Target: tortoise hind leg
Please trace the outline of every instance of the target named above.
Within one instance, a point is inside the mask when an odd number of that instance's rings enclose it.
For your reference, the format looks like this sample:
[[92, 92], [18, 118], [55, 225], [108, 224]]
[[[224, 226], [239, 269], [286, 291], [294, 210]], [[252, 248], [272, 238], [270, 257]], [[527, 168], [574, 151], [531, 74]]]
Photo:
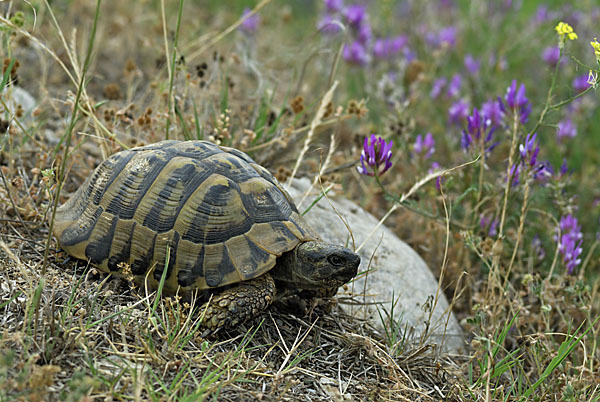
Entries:
[[205, 303], [201, 308], [201, 312], [205, 311], [204, 319], [201, 325], [209, 330], [213, 330], [224, 327], [233, 327], [247, 320], [256, 316], [273, 302], [275, 293], [275, 284], [270, 274], [267, 273], [253, 280], [242, 282], [238, 285], [227, 289], [215, 295], [210, 302]]

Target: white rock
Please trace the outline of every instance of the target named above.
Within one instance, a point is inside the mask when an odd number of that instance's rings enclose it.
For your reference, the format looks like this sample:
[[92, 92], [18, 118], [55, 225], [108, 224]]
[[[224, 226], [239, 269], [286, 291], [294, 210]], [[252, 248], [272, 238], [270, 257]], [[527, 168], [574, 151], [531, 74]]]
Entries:
[[[422, 258], [409, 246], [401, 240], [390, 230], [382, 225], [372, 236], [359, 253], [362, 259], [359, 273], [369, 271], [352, 283], [354, 299], [362, 304], [358, 306], [342, 305], [347, 311], [357, 317], [369, 319], [375, 327], [384, 330], [378, 311], [385, 317], [384, 309], [391, 312], [392, 301], [395, 301], [394, 318], [400, 319], [402, 327], [412, 331], [413, 341], [417, 341], [429, 322], [431, 336], [429, 340], [438, 345], [445, 351], [457, 352], [465, 345], [462, 331], [454, 315], [448, 312], [448, 302], [442, 291], [438, 292], [438, 283]], [[376, 218], [352, 202], [342, 197], [329, 197], [328, 201], [324, 196], [304, 217], [326, 242], [352, 245], [347, 228], [331, 206], [330, 202], [347, 222], [353, 234], [357, 248], [365, 240], [379, 222]], [[292, 187], [286, 187], [297, 204], [301, 201], [310, 185], [308, 178], [293, 181]], [[298, 208], [301, 213], [307, 209], [317, 197], [318, 190], [314, 189]], [[433, 305], [437, 293], [438, 298], [429, 321], [430, 311], [423, 306]]]
[[24, 118], [30, 118], [30, 115], [36, 105], [36, 101], [34, 97], [28, 92], [22, 88], [15, 86], [11, 86], [6, 88], [3, 92], [3, 96], [7, 97], [12, 100], [8, 103], [15, 103], [10, 106], [15, 107], [20, 104], [24, 112]]

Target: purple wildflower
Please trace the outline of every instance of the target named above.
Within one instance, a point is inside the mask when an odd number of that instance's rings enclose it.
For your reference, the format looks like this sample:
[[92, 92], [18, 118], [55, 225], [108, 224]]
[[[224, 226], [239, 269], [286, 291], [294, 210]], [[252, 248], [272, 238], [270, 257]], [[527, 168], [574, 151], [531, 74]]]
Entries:
[[413, 147], [414, 152], [418, 154], [425, 152], [424, 158], [427, 159], [435, 152], [435, 141], [431, 133], [427, 133], [424, 140], [421, 134], [417, 136]]
[[[253, 15], [248, 17], [240, 24], [239, 29], [247, 34], [255, 34], [258, 29], [260, 21], [260, 17], [257, 13]], [[251, 13], [251, 8], [246, 7], [243, 12], [242, 18]]]
[[521, 164], [515, 163], [517, 164], [513, 164], [510, 170], [509, 177], [507, 180], [510, 179], [511, 183], [515, 186], [519, 184], [519, 178], [521, 171]]
[[373, 47], [373, 53], [376, 58], [381, 59], [388, 59], [394, 56], [402, 49], [403, 49], [407, 42], [406, 36], [399, 36], [394, 38], [382, 38], [375, 40]]
[[451, 47], [454, 47], [456, 43], [457, 29], [454, 27], [446, 27], [442, 29], [441, 29], [438, 35], [438, 40], [441, 45], [445, 44]]
[[355, 4], [347, 6], [343, 12], [344, 16], [349, 24], [355, 27], [359, 27], [366, 15], [366, 10], [364, 6], [359, 4]]
[[519, 144], [519, 151], [523, 160], [523, 164], [528, 163], [530, 167], [534, 167], [536, 164], [539, 151], [539, 144], [536, 144], [537, 133], [532, 134], [534, 135], [528, 134], [524, 144]]
[[372, 35], [371, 27], [367, 20], [364, 20], [360, 25], [358, 29], [357, 38], [357, 40], [364, 44], [366, 44], [371, 41]]
[[482, 213], [481, 215], [480, 213], [480, 228], [483, 229], [489, 225], [490, 221], [489, 217], [488, 217]]
[[461, 140], [461, 147], [463, 150], [467, 150], [473, 142], [472, 136], [467, 132], [464, 130], [462, 131]]
[[455, 97], [459, 95], [460, 90], [462, 83], [462, 78], [459, 74], [455, 74], [452, 78], [448, 86], [447, 92], [447, 96], [450, 97]]
[[576, 218], [569, 214], [569, 215], [562, 217], [556, 232], [555, 239], [558, 244], [558, 249], [563, 256], [563, 260], [569, 274], [573, 274], [575, 267], [581, 263], [581, 259], [579, 257], [583, 251], [581, 246], [583, 237], [580, 226]]
[[509, 109], [515, 113], [519, 113], [521, 123], [526, 123], [531, 112], [531, 104], [525, 94], [525, 87], [522, 83], [517, 90], [517, 81], [513, 80], [511, 84], [508, 88], [505, 96], [505, 100], [507, 105]]
[[361, 66], [367, 64], [369, 60], [364, 45], [358, 41], [354, 41], [349, 46], [348, 44], [344, 45], [342, 56], [347, 62]]
[[483, 144], [486, 152], [490, 152], [498, 143], [491, 143], [495, 129], [496, 128], [488, 117], [484, 113], [480, 112], [477, 108], [473, 108], [473, 111], [472, 115], [466, 117], [467, 121], [467, 130], [463, 130], [461, 140], [461, 145], [464, 150], [468, 149], [474, 140], [480, 141], [483, 140]]
[[380, 137], [373, 134], [369, 137], [365, 138], [363, 148], [360, 159], [362, 165], [357, 167], [358, 173], [370, 176], [381, 175], [387, 171], [392, 165], [391, 158], [393, 141], [386, 142], [382, 137]]
[[490, 218], [483, 214], [481, 214], [480, 217], [480, 226], [482, 230], [485, 230], [488, 226], [489, 224], [488, 232], [488, 236], [491, 237], [495, 237], [497, 234], [497, 228], [499, 223], [498, 219], [493, 219], [490, 224]]
[[437, 79], [436, 79], [433, 84], [430, 94], [431, 99], [436, 99], [440, 94], [447, 82], [446, 78], [442, 77]]
[[590, 85], [588, 82], [588, 74], [585, 74], [575, 77], [572, 83], [574, 90], [578, 93], [580, 93], [586, 90]]
[[537, 166], [533, 169], [532, 173], [532, 178], [542, 186], [546, 184], [548, 180], [554, 176], [554, 169], [549, 161], [545, 161], [537, 164]]
[[328, 12], [335, 13], [340, 11], [343, 7], [343, 0], [324, 0], [325, 6]]
[[525, 95], [525, 87], [522, 83], [517, 91], [517, 81], [513, 80], [511, 84], [507, 89], [507, 94], [506, 92], [505, 99], [507, 104], [509, 108], [514, 109], [523, 107], [528, 101]]
[[560, 56], [560, 48], [557, 46], [552, 46], [545, 48], [542, 53], [542, 58], [546, 63], [552, 67], [555, 67], [558, 62], [559, 62]]
[[453, 104], [449, 107], [448, 111], [449, 119], [450, 123], [454, 124], [461, 125], [464, 120], [468, 115], [469, 111], [469, 105], [467, 101], [463, 99], [459, 99]]
[[540, 24], [550, 19], [550, 15], [549, 10], [547, 5], [543, 4], [539, 5], [535, 13], [535, 17], [534, 18], [536, 23]]
[[[437, 162], [433, 161], [429, 170], [428, 169], [428, 174], [434, 173], [435, 172], [441, 170], [441, 165]], [[443, 182], [443, 177], [439, 175], [436, 179], [436, 189], [439, 190], [441, 189], [441, 185]]]
[[557, 127], [557, 138], [559, 141], [568, 138], [574, 138], [577, 134], [577, 126], [569, 117], [558, 122]]
[[567, 174], [568, 172], [567, 158], [563, 158], [563, 162], [560, 168], [559, 172], [561, 177]]
[[497, 99], [491, 99], [482, 104], [481, 109], [482, 114], [486, 116], [491, 122], [492, 126], [500, 126], [501, 123], [504, 116], [502, 109], [501, 104]]
[[474, 58], [471, 54], [467, 54], [464, 58], [464, 64], [468, 72], [474, 75], [477, 75], [479, 71], [480, 67], [480, 61]]
[[438, 34], [434, 32], [430, 31], [427, 31], [425, 27], [421, 27], [425, 40], [427, 44], [433, 47], [437, 47], [439, 44], [438, 38]]
[[403, 52], [403, 56], [406, 62], [409, 63], [416, 59], [416, 54], [414, 51], [407, 47], [404, 47]]
[[497, 234], [497, 229], [499, 222], [497, 219], [494, 219], [490, 225], [490, 227], [488, 231], [488, 236], [491, 237], [495, 237]]

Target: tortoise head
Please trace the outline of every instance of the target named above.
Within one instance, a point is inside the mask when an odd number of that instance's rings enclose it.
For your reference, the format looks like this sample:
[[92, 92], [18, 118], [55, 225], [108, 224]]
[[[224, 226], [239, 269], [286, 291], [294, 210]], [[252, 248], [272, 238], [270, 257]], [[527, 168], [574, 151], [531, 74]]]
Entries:
[[279, 264], [279, 268], [273, 275], [275, 279], [285, 282], [291, 287], [302, 289], [336, 289], [346, 283], [356, 275], [360, 264], [360, 256], [347, 248], [319, 241], [308, 241], [298, 245], [295, 249], [284, 255]]

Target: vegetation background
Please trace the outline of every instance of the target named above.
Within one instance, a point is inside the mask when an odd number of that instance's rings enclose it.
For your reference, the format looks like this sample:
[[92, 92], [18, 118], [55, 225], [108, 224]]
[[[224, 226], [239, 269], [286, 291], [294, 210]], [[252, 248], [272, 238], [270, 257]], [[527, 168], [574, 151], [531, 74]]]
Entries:
[[[0, 400], [205, 400], [347, 400], [600, 400], [599, 319], [600, 214], [598, 74], [600, 70], [600, 7], [593, 1], [370, 1], [189, 1], [134, 1], [0, 1], [0, 54], [3, 60], [0, 105], [0, 322]], [[207, 339], [199, 329], [201, 316], [192, 302], [150, 295], [103, 275], [83, 262], [67, 261], [49, 232], [56, 206], [65, 201], [99, 163], [116, 151], [165, 139], [205, 139], [244, 150], [284, 181], [293, 176], [318, 177], [322, 190], [345, 195], [379, 217], [428, 262], [468, 336], [464, 355], [449, 355], [406, 336], [398, 306], [382, 306], [383, 332], [341, 313], [335, 299], [315, 307], [317, 314], [298, 317], [277, 309], [235, 330]]]

